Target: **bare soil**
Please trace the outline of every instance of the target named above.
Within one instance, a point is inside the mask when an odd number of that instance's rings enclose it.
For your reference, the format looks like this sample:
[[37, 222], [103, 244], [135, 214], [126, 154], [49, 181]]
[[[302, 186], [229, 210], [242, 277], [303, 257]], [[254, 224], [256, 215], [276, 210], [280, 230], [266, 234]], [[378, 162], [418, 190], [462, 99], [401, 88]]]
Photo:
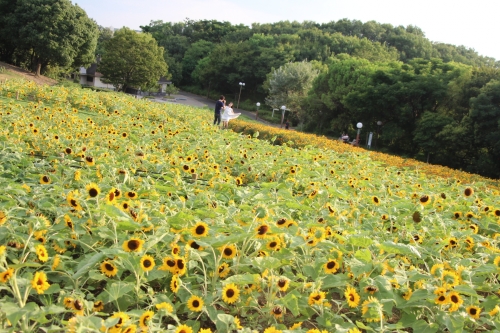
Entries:
[[53, 85], [57, 84], [57, 81], [47, 77], [43, 76], [36, 77], [33, 73], [12, 65], [0, 61], [0, 67], [4, 67], [8, 70], [4, 73], [0, 74], [0, 81], [15, 79], [23, 79], [34, 82], [41, 85]]

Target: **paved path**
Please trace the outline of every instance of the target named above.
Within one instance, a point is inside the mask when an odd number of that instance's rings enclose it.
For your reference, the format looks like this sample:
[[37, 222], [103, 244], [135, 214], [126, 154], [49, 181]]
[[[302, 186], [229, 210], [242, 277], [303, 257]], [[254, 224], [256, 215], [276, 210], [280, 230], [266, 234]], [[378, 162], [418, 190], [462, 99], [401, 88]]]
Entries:
[[[215, 106], [216, 101], [207, 98], [203, 96], [197, 95], [185, 91], [181, 91], [177, 94], [171, 96], [171, 100], [165, 100], [161, 98], [154, 99], [155, 101], [162, 102], [168, 102], [186, 105], [197, 107], [208, 107], [213, 110]], [[241, 113], [246, 116], [254, 120], [255, 120], [255, 112], [239, 109], [233, 107], [234, 113]], [[279, 125], [271, 123], [259, 118], [255, 121], [268, 125], [268, 126], [279, 127]]]

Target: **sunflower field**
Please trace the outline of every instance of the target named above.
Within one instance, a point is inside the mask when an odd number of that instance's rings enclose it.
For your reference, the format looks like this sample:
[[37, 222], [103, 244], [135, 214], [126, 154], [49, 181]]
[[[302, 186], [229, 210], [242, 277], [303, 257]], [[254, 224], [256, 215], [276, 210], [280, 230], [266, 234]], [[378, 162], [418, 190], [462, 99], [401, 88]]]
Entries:
[[425, 169], [407, 166], [398, 159], [319, 139], [238, 121], [232, 122], [233, 130], [222, 130], [212, 125], [213, 113], [194, 108], [134, 99], [127, 95], [70, 88], [40, 86], [24, 81], [8, 81], [0, 86], [0, 332], [154, 332], [187, 333], [228, 332], [302, 333], [333, 332], [500, 332], [500, 192], [493, 181], [435, 167]]

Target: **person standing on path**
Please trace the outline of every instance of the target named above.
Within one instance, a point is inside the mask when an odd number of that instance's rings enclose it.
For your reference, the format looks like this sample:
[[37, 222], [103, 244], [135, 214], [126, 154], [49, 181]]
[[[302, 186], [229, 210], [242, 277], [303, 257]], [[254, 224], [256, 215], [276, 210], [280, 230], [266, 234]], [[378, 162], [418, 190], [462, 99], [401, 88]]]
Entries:
[[214, 125], [220, 125], [221, 119], [221, 108], [222, 110], [225, 106], [225, 98], [222, 94], [219, 99], [216, 103], [215, 106], [214, 121]]

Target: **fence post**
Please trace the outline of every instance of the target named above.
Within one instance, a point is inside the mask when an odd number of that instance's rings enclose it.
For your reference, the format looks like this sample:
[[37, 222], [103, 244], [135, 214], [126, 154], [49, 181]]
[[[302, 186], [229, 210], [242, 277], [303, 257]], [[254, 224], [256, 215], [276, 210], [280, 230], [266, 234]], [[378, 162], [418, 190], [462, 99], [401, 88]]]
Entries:
[[17, 91], [16, 96], [16, 100], [19, 100], [19, 91]]

